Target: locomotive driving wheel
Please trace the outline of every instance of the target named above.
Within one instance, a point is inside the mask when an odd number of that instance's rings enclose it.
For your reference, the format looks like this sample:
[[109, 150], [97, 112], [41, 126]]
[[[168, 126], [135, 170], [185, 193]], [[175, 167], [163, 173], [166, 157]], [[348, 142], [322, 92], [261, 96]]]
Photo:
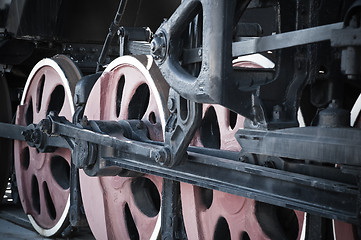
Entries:
[[[80, 177], [80, 183], [83, 202], [87, 219], [94, 236], [98, 239], [157, 239], [160, 229], [160, 214], [162, 183], [162, 178], [146, 174], [135, 177], [89, 177], [81, 170]], [[162, 142], [167, 110], [166, 104], [169, 88], [162, 77], [151, 57], [145, 56], [134, 57], [124, 56], [116, 59], [109, 65], [94, 86], [88, 99], [84, 114], [90, 120], [119, 120], [134, 119], [141, 120], [149, 132], [149, 139]]]
[[[26, 142], [14, 141], [14, 162], [17, 180], [18, 189], [22, 205], [25, 212], [28, 216], [32, 225], [41, 235], [49, 237], [59, 234], [68, 224], [68, 215], [70, 203], [70, 168], [71, 154], [68, 149], [58, 149], [51, 153], [41, 153], [35, 148], [29, 147]], [[27, 80], [20, 104], [18, 107], [16, 118], [16, 124], [22, 125], [26, 126], [33, 123], [37, 123], [44, 118], [52, 111], [57, 112], [60, 116], [64, 116], [70, 121], [75, 110], [74, 109], [72, 94], [75, 84], [80, 78], [81, 74], [69, 58], [62, 55], [58, 55], [51, 59], [43, 59], [33, 68]]]
[[[181, 183], [181, 193], [183, 216], [188, 239], [240, 239], [244, 240], [251, 239], [259, 240], [264, 239], [270, 239], [267, 235], [258, 219], [263, 215], [255, 213], [261, 209], [259, 203], [251, 199], [230, 194], [214, 190], [207, 189], [184, 183]], [[241, 151], [240, 147], [234, 137], [235, 133], [239, 128], [243, 128], [244, 117], [240, 115], [236, 114], [225, 108], [217, 105], [203, 105], [203, 117], [200, 129], [193, 140], [192, 144], [197, 146], [204, 147], [222, 149], [232, 151]], [[276, 210], [283, 214], [284, 219], [272, 219], [277, 222], [267, 222], [271, 225], [279, 229], [272, 229], [272, 234], [278, 233], [278, 239], [296, 239], [300, 236], [299, 226], [302, 226], [303, 219], [302, 214], [286, 209], [280, 208]]]
[[[231, 239], [244, 240], [251, 239], [258, 240], [271, 238], [266, 233], [263, 223], [260, 223], [259, 218], [264, 218], [262, 214], [256, 213], [256, 209], [263, 212], [269, 208], [251, 199], [230, 194], [214, 190], [207, 189], [185, 183], [181, 183], [181, 197], [182, 201], [183, 217], [188, 239]], [[244, 117], [233, 112], [221, 106], [204, 104], [203, 107], [203, 115], [201, 125], [192, 141], [192, 145], [203, 147], [219, 149], [238, 152], [242, 149], [234, 137], [235, 134], [239, 128], [243, 128]], [[267, 221], [273, 227], [272, 234], [277, 234], [276, 239], [296, 239], [300, 237], [303, 220], [303, 214], [295, 211], [281, 208], [276, 208], [277, 212], [281, 213], [284, 219], [272, 219], [274, 222]], [[261, 68], [262, 66], [253, 62], [245, 60], [234, 62], [234, 66], [250, 68]]]
[[[207, 189], [185, 183], [181, 183], [181, 194], [184, 224], [187, 233], [188, 239], [240, 239], [245, 240], [250, 239], [254, 240], [275, 239], [312, 239], [316, 236], [320, 239], [358, 239], [357, 235], [357, 231], [353, 225], [344, 222], [313, 216], [306, 215], [302, 212], [270, 205], [265, 203], [257, 202], [251, 199], [245, 198], [214, 190]], [[203, 116], [201, 125], [194, 138], [191, 144], [196, 146], [221, 149], [239, 152], [241, 149], [234, 137], [237, 130], [243, 127], [244, 118], [220, 106], [214, 105], [203, 105]], [[352, 111], [354, 111], [355, 119], [351, 125], [359, 128], [361, 125], [361, 94]], [[251, 62], [241, 61], [234, 64], [235, 66], [246, 67], [261, 67]], [[315, 217], [316, 222], [308, 220]], [[316, 224], [319, 219], [321, 224]]]

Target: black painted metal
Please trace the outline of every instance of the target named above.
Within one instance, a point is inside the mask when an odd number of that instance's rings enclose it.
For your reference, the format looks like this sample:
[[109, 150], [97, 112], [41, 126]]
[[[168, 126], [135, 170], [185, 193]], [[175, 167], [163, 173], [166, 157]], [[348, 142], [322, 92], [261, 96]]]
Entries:
[[202, 105], [200, 104], [183, 98], [178, 94], [174, 91], [171, 90], [169, 94], [168, 105], [171, 115], [167, 122], [166, 126], [165, 137], [165, 145], [163, 149], [164, 152], [169, 152], [169, 157], [165, 158], [165, 162], [159, 162], [160, 164], [171, 167], [181, 162], [186, 160], [186, 151], [188, 146], [193, 138], [194, 133], [198, 128], [200, 124], [202, 116]]
[[130, 55], [149, 55], [151, 54], [150, 47], [150, 43], [149, 43], [152, 36], [152, 33], [150, 29], [145, 27], [141, 28], [120, 27], [118, 31], [119, 41], [119, 54], [120, 56], [132, 54]]
[[70, 175], [70, 200], [69, 219], [70, 225], [73, 227], [80, 227], [87, 226], [87, 222], [85, 217], [85, 213], [83, 207], [81, 195], [80, 191], [79, 174], [79, 169], [72, 163], [71, 162]]
[[[12, 165], [12, 141], [8, 139], [0, 138], [0, 153], [1, 157], [0, 180], [0, 201], [2, 202], [3, 197], [11, 174], [10, 170]], [[0, 72], [0, 101], [2, 105], [0, 115], [0, 123], [4, 122], [7, 123], [11, 122], [11, 117], [12, 115], [10, 99], [8, 86], [7, 85], [6, 80]], [[1, 126], [0, 129], [1, 132]]]
[[29, 58], [34, 51], [35, 45], [31, 42], [26, 41], [22, 40], [14, 39], [7, 38], [3, 39], [0, 38], [0, 63], [5, 64], [20, 64], [22, 63]]
[[294, 31], [272, 35], [239, 42], [232, 43], [232, 56], [234, 57], [269, 51], [302, 45], [324, 41], [331, 41], [332, 30], [341, 29], [344, 24], [341, 22], [332, 24]]
[[[240, 162], [237, 157], [212, 150], [205, 149], [197, 152], [188, 151], [188, 160], [181, 164], [170, 168], [162, 166], [155, 162], [150, 149], [159, 150], [161, 146], [148, 143], [133, 141], [121, 138], [117, 138], [102, 134], [89, 131], [66, 124], [53, 121], [52, 128], [53, 133], [102, 145], [96, 156], [96, 168], [92, 175], [116, 175], [125, 169], [158, 175], [173, 180], [186, 182], [204, 187], [215, 189], [251, 198], [284, 207], [293, 208], [327, 217], [359, 224], [357, 208], [358, 189], [357, 185], [318, 178]], [[119, 125], [113, 122], [109, 122], [113, 125]], [[321, 127], [319, 131], [323, 133]], [[324, 129], [328, 131], [333, 129]], [[347, 136], [350, 133], [346, 131]]]
[[[190, 0], [183, 1], [171, 17], [161, 25], [156, 34], [164, 36], [167, 56], [161, 56], [157, 63], [161, 70], [163, 75], [172, 88], [176, 89], [181, 96], [193, 101], [213, 103], [224, 103], [220, 89], [223, 89], [222, 84], [229, 82], [232, 77], [232, 65], [231, 46], [234, 20], [237, 1], [233, 0], [229, 1]], [[182, 33], [188, 25], [198, 14], [202, 15], [202, 37], [202, 67], [198, 77], [193, 76], [187, 72], [180, 66], [179, 61], [180, 55], [182, 51]], [[247, 6], [250, 1], [244, 1], [238, 10], [242, 12]], [[157, 51], [153, 51], [153, 54], [157, 55]]]
[[[98, 150], [95, 154], [95, 163], [87, 167], [89, 171], [93, 175], [107, 176], [120, 174], [124, 169], [157, 175], [176, 181], [181, 181], [250, 198], [284, 207], [297, 209], [330, 218], [342, 220], [356, 224], [360, 224], [358, 216], [358, 202], [359, 190], [357, 185], [333, 180], [319, 178], [246, 163], [239, 160], [237, 154], [230, 154], [222, 151], [192, 148], [188, 149], [188, 160], [171, 168], [159, 165], [155, 160], [154, 154], [163, 148], [160, 143], [155, 144], [135, 141], [130, 140], [121, 136], [129, 130], [131, 133], [125, 135], [132, 135], [132, 130], [125, 124], [119, 124], [115, 122], [106, 122], [94, 121], [102, 134], [76, 127], [65, 121], [57, 122], [57, 118], [53, 116], [51, 127], [45, 124], [41, 125], [43, 131], [69, 138], [81, 140], [86, 144], [92, 143], [98, 145]], [[323, 134], [327, 131], [333, 138], [334, 134], [333, 129], [320, 128], [314, 129], [302, 128], [311, 132], [317, 130]], [[104, 133], [105, 129], [117, 129], [118, 134], [116, 138]], [[360, 132], [350, 129], [342, 129], [344, 134], [348, 136]], [[341, 163], [355, 164], [342, 155]], [[90, 152], [81, 146], [73, 151]], [[318, 142], [322, 143], [322, 139], [318, 138]], [[256, 136], [256, 141], [261, 138]], [[56, 145], [56, 141], [50, 144]], [[346, 143], [347, 147], [353, 147]], [[357, 134], [356, 139], [360, 139]], [[72, 160], [77, 160], [74, 156]]]
[[93, 74], [82, 77], [76, 84], [75, 88], [74, 99], [74, 104], [77, 106], [84, 105], [84, 107], [86, 103], [90, 93], [95, 83], [98, 79], [100, 77], [101, 73], [95, 73], [97, 74]]
[[[57, 0], [49, 2], [45, 0], [39, 0], [35, 2], [32, 0], [11, 0], [6, 27], [13, 37], [50, 41], [57, 41], [73, 43], [102, 43], [108, 32], [109, 25], [113, 20], [116, 13], [119, 1], [109, 0], [104, 0], [100, 2], [96, 0], [63, 1]], [[148, 26], [154, 31], [159, 26], [163, 19], [168, 17], [179, 4], [180, 0], [150, 0], [146, 1], [138, 0], [133, 0], [128, 2], [126, 10], [120, 23], [122, 26], [137, 27]]]
[[240, 162], [236, 160], [230, 160], [222, 158], [214, 157], [208, 154], [199, 154], [188, 152], [189, 156], [188, 161], [170, 169], [159, 165], [151, 161], [144, 159], [132, 160], [132, 156], [123, 155], [121, 159], [108, 157], [103, 159], [103, 164], [109, 166], [129, 169], [135, 171], [152, 174], [164, 177], [168, 179], [185, 182], [207, 188], [214, 189], [234, 194], [280, 206], [308, 212], [334, 219], [338, 219], [356, 224], [360, 224], [358, 216], [357, 206], [358, 190], [357, 186], [291, 173], [269, 168]]
[[361, 75], [361, 37], [361, 26], [360, 22], [361, 18], [360, 14], [361, 12], [361, 1], [357, 0], [359, 1], [355, 1], [348, 11], [345, 18], [344, 28], [340, 30], [334, 31], [332, 37], [332, 46], [338, 47], [342, 47], [344, 49], [342, 50], [341, 67], [342, 71], [347, 75], [349, 79], [360, 79]]
[[[177, 202], [179, 198], [177, 181], [182, 181], [247, 197], [284, 207], [293, 208], [330, 218], [339, 219], [360, 225], [360, 188], [352, 181], [360, 172], [361, 149], [360, 130], [348, 128], [294, 128], [276, 131], [250, 130], [240, 130], [237, 135], [244, 152], [269, 155], [264, 157], [257, 155], [252, 163], [239, 161], [238, 154], [204, 149], [188, 148], [188, 158], [185, 154], [189, 143], [192, 138], [199, 115], [199, 104], [191, 101], [221, 104], [249, 118], [248, 126], [269, 129], [297, 126], [297, 111], [300, 105], [302, 92], [311, 94], [309, 101], [315, 108], [325, 108], [332, 99], [344, 99], [344, 76], [340, 75], [343, 70], [351, 80], [360, 77], [360, 26], [353, 19], [358, 13], [360, 7], [356, 4], [350, 11], [342, 29], [343, 11], [349, 7], [351, 1], [270, 1], [254, 1], [253, 6], [265, 4], [274, 7], [278, 21], [274, 30], [278, 34], [234, 43], [249, 34], [248, 30], [237, 34], [236, 24], [250, 1], [194, 0], [185, 0], [169, 20], [165, 21], [158, 30], [151, 45], [137, 32], [120, 34], [123, 41], [121, 54], [148, 54], [150, 49], [167, 81], [185, 99], [169, 102], [169, 108], [178, 111], [169, 121], [166, 145], [151, 142], [135, 134], [130, 122], [116, 123], [88, 122], [84, 120], [82, 126], [75, 126], [66, 121], [53, 117], [36, 126], [26, 127], [0, 123], [0, 137], [23, 140], [43, 151], [51, 151], [55, 147], [73, 148], [72, 183], [71, 198], [74, 216], [70, 215], [73, 226], [78, 226], [80, 206], [76, 168], [85, 168], [89, 175], [123, 175], [125, 169], [158, 175], [166, 178], [164, 194], [164, 215], [179, 213]], [[252, 53], [277, 49], [274, 60], [276, 69], [237, 69], [232, 67], [232, 57]], [[336, 127], [345, 126], [347, 122], [345, 116], [325, 111], [320, 113], [319, 125]], [[79, 84], [75, 103], [83, 106], [97, 76], [91, 76]], [[62, 51], [85, 57], [95, 49], [92, 45], [78, 45], [79, 55], [72, 44], [66, 43]], [[341, 170], [312, 165], [310, 161], [318, 163], [329, 163], [341, 165]], [[22, 55], [19, 59], [5, 56], [7, 63], [17, 63], [26, 58], [27, 51], [21, 51]], [[163, 219], [163, 226], [176, 223], [179, 219]], [[340, 68], [340, 50], [330, 48], [329, 39], [333, 46], [342, 48], [342, 68]], [[39, 37], [44, 40], [51, 29], [36, 29], [44, 34]], [[23, 37], [23, 33], [16, 23], [13, 33]], [[184, 100], [187, 106], [187, 114], [183, 117], [181, 103]], [[260, 35], [259, 25], [255, 25], [251, 35]], [[32, 9], [23, 1], [16, 1], [24, 9]], [[81, 106], [74, 117], [79, 120], [82, 115]], [[163, 234], [174, 237], [174, 225], [169, 232]], [[307, 110], [308, 118], [313, 118], [313, 112]], [[178, 127], [181, 134], [171, 132]], [[270, 156], [289, 158], [278, 160]], [[109, 136], [115, 130], [118, 136]], [[56, 8], [61, 5], [47, 3]], [[50, 12], [46, 17], [55, 18]], [[112, 34], [118, 29], [113, 27]], [[32, 29], [24, 28], [25, 32]]]
[[[184, 1], [170, 19], [162, 24], [155, 35], [154, 42], [158, 43], [153, 50], [153, 54], [166, 80], [182, 97], [198, 102], [221, 104], [245, 116], [253, 121], [253, 125], [270, 129], [298, 126], [296, 115], [300, 102], [302, 91], [306, 84], [314, 84], [317, 79], [328, 78], [325, 82], [337, 87], [342, 79], [339, 68], [334, 68], [337, 63], [337, 53], [330, 52], [329, 41], [334, 30], [342, 28], [342, 12], [338, 13], [334, 12], [335, 6], [342, 5], [342, 11], [350, 5], [349, 1], [343, 3], [339, 1], [328, 4], [318, 1], [279, 1], [274, 7], [279, 15], [274, 17], [278, 19], [277, 25], [273, 30], [279, 34], [238, 42], [232, 42], [228, 34], [232, 32], [226, 22], [232, 18], [232, 1], [212, 3], [205, 1]], [[232, 69], [229, 48], [233, 49], [233, 56], [280, 49], [276, 54], [276, 66], [274, 71], [255, 70], [251, 72], [237, 69]], [[192, 19], [202, 14], [201, 45], [191, 47], [184, 45], [185, 37], [181, 33]], [[186, 71], [185, 65], [197, 62], [202, 62], [199, 75], [194, 76]], [[321, 86], [313, 87], [314, 96], [330, 96], [334, 94]], [[284, 119], [273, 119], [273, 110], [275, 106], [281, 106]], [[222, 21], [212, 22], [208, 17], [223, 16]], [[225, 8], [222, 10], [211, 10], [207, 7], [213, 4], [217, 4], [217, 8]], [[316, 45], [300, 46], [321, 41], [326, 42]], [[332, 99], [328, 97], [323, 104], [327, 104]], [[332, 17], [325, 16], [332, 11]], [[330, 80], [329, 70], [333, 75]], [[242, 2], [246, 7], [248, 2]], [[353, 64], [348, 64], [348, 69]]]
[[25, 126], [17, 125], [6, 123], [0, 122], [0, 137], [9, 139], [13, 139], [18, 140], [25, 141], [25, 139], [23, 135], [22, 136], [22, 132], [27, 130], [28, 128]]
[[113, 39], [113, 38], [118, 30], [120, 22], [123, 16], [128, 0], [120, 0], [119, 6], [113, 21], [111, 24], [107, 35], [101, 52], [99, 58], [97, 62], [97, 66], [96, 71], [97, 73], [105, 62], [105, 60], [108, 50]]
[[[83, 206], [83, 201], [81, 195], [79, 173], [79, 168], [73, 163], [77, 161], [76, 158], [76, 151], [72, 150], [72, 155], [70, 173], [70, 201], [69, 218], [70, 226], [71, 230], [88, 225], [86, 218], [85, 213]], [[80, 123], [83, 118], [83, 112], [86, 101], [90, 92], [88, 88], [92, 88], [93, 84], [92, 78], [84, 80], [83, 78], [76, 84], [75, 91], [75, 95], [76, 97], [78, 92], [81, 96], [78, 95], [78, 101], [74, 100], [75, 104], [77, 106], [76, 111], [73, 116], [73, 124]], [[75, 140], [67, 139], [70, 148], [74, 150]], [[78, 84], [82, 80], [83, 84]], [[94, 79], [94, 73], [93, 77]]]
[[179, 182], [167, 179], [164, 178], [162, 188], [162, 198], [161, 219], [162, 223], [161, 224], [162, 228], [161, 229], [161, 240], [180, 239], [186, 239], [185, 232], [182, 219], [182, 214], [180, 192], [180, 184]]
[[305, 239], [319, 240], [334, 239], [333, 228], [331, 219], [326, 219], [319, 216], [318, 216], [307, 214], [306, 219], [306, 224]]
[[319, 119], [318, 126], [323, 127], [341, 128], [350, 127], [350, 115], [349, 111], [346, 110], [341, 108], [339, 102], [332, 100], [332, 101], [327, 108], [319, 112]]
[[307, 127], [303, 128], [291, 128], [273, 131], [257, 130], [251, 130], [241, 129], [237, 132], [236, 137], [242, 147], [243, 152], [258, 154], [304, 160], [310, 160], [323, 163], [328, 163], [352, 165], [359, 166], [361, 162], [361, 130], [349, 128], [335, 128], [313, 127]]

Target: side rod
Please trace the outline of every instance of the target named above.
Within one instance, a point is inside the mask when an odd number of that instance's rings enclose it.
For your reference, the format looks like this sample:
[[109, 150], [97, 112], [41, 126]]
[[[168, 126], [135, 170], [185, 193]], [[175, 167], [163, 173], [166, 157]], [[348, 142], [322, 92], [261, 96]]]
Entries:
[[213, 189], [249, 198], [283, 207], [295, 209], [324, 217], [348, 222], [359, 225], [361, 224], [358, 215], [358, 190], [357, 186], [338, 182], [270, 168], [242, 162], [238, 160], [226, 159], [223, 157], [212, 156], [207, 150], [201, 154], [188, 151], [188, 159], [184, 163], [168, 168], [146, 159], [134, 159], [131, 155], [127, 155], [101, 158], [102, 165], [113, 168], [117, 167], [143, 173], [155, 175], [171, 180], [184, 182], [206, 188]]
[[18, 125], [0, 122], [0, 137], [10, 139], [25, 141], [25, 137], [22, 134], [22, 132], [26, 131], [28, 129], [27, 126]]
[[341, 29], [344, 23], [342, 22], [321, 26], [305, 29], [283, 33], [263, 37], [255, 38], [250, 40], [237, 42], [232, 42], [232, 56], [234, 57], [269, 51], [296, 46], [318, 42], [330, 40], [331, 39], [332, 31], [336, 29]]
[[[170, 168], [161, 165], [152, 157], [151, 152], [161, 149], [162, 144], [147, 143], [125, 139], [121, 139], [79, 128], [73, 125], [53, 121], [51, 133], [73, 138], [77, 138], [97, 144], [112, 147], [121, 151], [106, 152], [106, 156], [98, 156], [97, 161], [100, 161], [100, 170], [104, 173], [107, 168], [113, 169], [118, 168], [157, 175], [175, 181], [180, 181], [253, 199], [288, 208], [296, 209], [330, 218], [361, 225], [361, 220], [358, 214], [359, 207], [358, 203], [359, 191], [357, 185], [339, 182], [271, 168], [242, 162], [238, 159], [239, 153], [231, 154], [225, 151], [217, 150], [188, 148], [188, 160]], [[28, 127], [0, 123], [0, 137], [14, 138], [20, 140], [25, 140], [20, 133]], [[14, 132], [19, 131], [13, 135], [4, 135], [5, 129], [10, 129]]]

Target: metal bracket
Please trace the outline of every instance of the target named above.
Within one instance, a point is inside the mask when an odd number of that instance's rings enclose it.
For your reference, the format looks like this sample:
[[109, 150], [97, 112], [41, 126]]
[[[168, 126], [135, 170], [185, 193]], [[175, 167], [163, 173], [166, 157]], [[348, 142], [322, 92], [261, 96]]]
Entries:
[[202, 113], [202, 105], [183, 98], [177, 93], [171, 89], [169, 94], [168, 105], [171, 115], [168, 120], [166, 125], [165, 138], [165, 147], [163, 148], [165, 152], [169, 152], [170, 157], [164, 159], [164, 162], [158, 162], [162, 165], [166, 166], [171, 167], [179, 163], [186, 158], [186, 152], [189, 144], [192, 139], [194, 134], [198, 127], [201, 121]]
[[150, 55], [151, 51], [150, 50], [150, 43], [149, 43], [152, 36], [153, 35], [150, 29], [146, 27], [139, 28], [131, 27], [120, 27], [118, 31], [119, 41], [119, 55], [122, 56], [131, 54], [132, 55]]
[[330, 40], [331, 38], [332, 31], [336, 29], [341, 29], [343, 24], [341, 23], [332, 24], [321, 26], [305, 29], [272, 35], [264, 37], [255, 38], [250, 40], [237, 42], [232, 43], [232, 56], [234, 57], [263, 52], [303, 45], [318, 42]]
[[335, 47], [339, 47], [343, 48], [341, 58], [341, 70], [346, 74], [349, 79], [360, 79], [361, 75], [361, 27], [360, 23], [361, 17], [360, 18], [361, 8], [361, 1], [359, 0], [354, 3], [351, 7], [346, 15], [343, 29], [335, 30], [332, 32], [331, 45]]
[[162, 196], [162, 206], [161, 213], [162, 215], [161, 219], [162, 223], [161, 234], [161, 240], [182, 239], [186, 239], [185, 232], [182, 219], [180, 197], [180, 184], [179, 182], [167, 179], [163, 179]]
[[[208, 151], [208, 149], [202, 149], [202, 154], [190, 151], [188, 161], [170, 168], [160, 165], [149, 159], [133, 159], [121, 157], [122, 158], [113, 157], [104, 159], [104, 164], [110, 167], [115, 166], [141, 172], [148, 174], [152, 174], [176, 181], [181, 181], [207, 188], [214, 189], [234, 194], [280, 206], [300, 210], [334, 219], [338, 219], [356, 224], [360, 224], [360, 220], [356, 211], [358, 207], [357, 199], [358, 195], [358, 190], [356, 185], [323, 179], [256, 165], [241, 162], [236, 159], [231, 160], [227, 159], [227, 152], [218, 150], [219, 154], [212, 155], [212, 151]], [[310, 194], [299, 194], [305, 192]]]
[[[159, 47], [152, 48], [152, 53], [164, 77], [171, 87], [175, 89], [183, 97], [193, 101], [205, 103], [219, 103], [223, 102], [221, 89], [223, 83], [228, 81], [233, 77], [232, 62], [232, 45], [233, 23], [235, 19], [237, 0], [230, 0], [226, 1], [220, 0], [189, 0], [183, 1], [170, 18], [162, 24], [155, 34], [154, 45]], [[202, 66], [198, 77], [196, 77], [186, 71], [180, 64], [180, 58], [183, 52], [182, 43], [183, 39], [182, 34], [188, 25], [198, 14], [203, 16], [201, 22], [203, 29], [200, 33], [202, 45]], [[244, 11], [250, 1], [242, 1], [242, 6], [238, 6], [240, 11]], [[164, 56], [162, 48], [166, 50]]]

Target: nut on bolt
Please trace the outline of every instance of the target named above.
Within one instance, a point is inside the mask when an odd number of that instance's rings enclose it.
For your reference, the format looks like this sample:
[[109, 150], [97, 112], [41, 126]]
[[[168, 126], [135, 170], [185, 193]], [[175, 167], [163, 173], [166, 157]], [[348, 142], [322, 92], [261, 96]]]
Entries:
[[52, 127], [51, 121], [48, 119], [44, 119], [40, 121], [39, 124], [39, 128], [42, 132], [47, 133], [51, 133]]
[[153, 160], [161, 165], [167, 165], [170, 159], [170, 152], [168, 148], [166, 147], [164, 147], [160, 150], [155, 150], [151, 151], [151, 157]]
[[174, 111], [176, 108], [176, 102], [174, 98], [173, 97], [169, 97], [167, 104], [168, 108], [171, 112], [175, 112]]
[[166, 38], [164, 33], [160, 32], [155, 34], [152, 41], [151, 42], [151, 52], [154, 59], [157, 60], [163, 61], [165, 59], [167, 46]]

